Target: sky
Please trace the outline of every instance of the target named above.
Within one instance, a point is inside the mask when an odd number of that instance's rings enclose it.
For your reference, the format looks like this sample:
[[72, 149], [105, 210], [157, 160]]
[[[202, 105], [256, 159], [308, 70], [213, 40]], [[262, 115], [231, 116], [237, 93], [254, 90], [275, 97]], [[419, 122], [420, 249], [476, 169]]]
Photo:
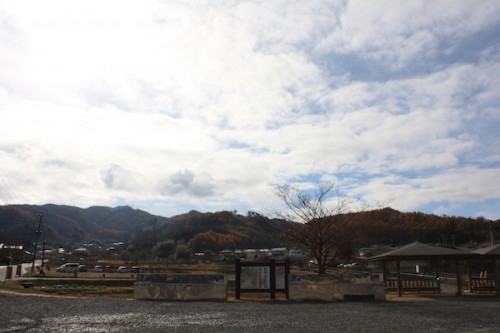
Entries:
[[347, 0], [209, 0], [132, 1], [0, 0], [0, 204], [64, 204], [82, 207], [127, 205], [167, 217], [193, 210], [213, 212], [223, 210], [268, 212], [282, 207], [274, 187], [287, 184], [310, 190], [318, 184], [334, 183], [338, 196], [355, 199], [371, 208], [391, 207], [401, 211], [500, 219], [500, 2], [496, 0], [367, 1]]

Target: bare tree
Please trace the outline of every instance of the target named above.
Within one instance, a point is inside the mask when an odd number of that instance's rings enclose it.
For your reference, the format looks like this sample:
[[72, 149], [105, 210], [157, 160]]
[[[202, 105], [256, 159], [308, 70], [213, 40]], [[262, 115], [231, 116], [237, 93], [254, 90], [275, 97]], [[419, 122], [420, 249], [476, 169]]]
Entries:
[[299, 188], [295, 186], [281, 185], [275, 187], [276, 195], [285, 203], [289, 210], [287, 214], [279, 214], [287, 220], [296, 223], [290, 223], [284, 234], [285, 238], [292, 242], [302, 245], [309, 250], [317, 262], [319, 274], [324, 274], [326, 270], [335, 260], [338, 256], [347, 235], [343, 232], [339, 215], [350, 211], [351, 207], [356, 201], [352, 199], [347, 199], [340, 197], [333, 184], [318, 184], [314, 190], [308, 191]]

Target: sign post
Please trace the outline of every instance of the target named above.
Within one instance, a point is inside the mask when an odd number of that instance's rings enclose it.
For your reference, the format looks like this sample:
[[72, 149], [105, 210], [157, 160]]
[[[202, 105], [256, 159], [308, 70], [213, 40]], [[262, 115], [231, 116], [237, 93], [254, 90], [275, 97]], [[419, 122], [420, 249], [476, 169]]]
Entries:
[[284, 292], [287, 299], [289, 295], [288, 286], [288, 277], [290, 270], [289, 260], [279, 263], [272, 261], [267, 263], [241, 262], [238, 258], [236, 261], [236, 268], [235, 272], [236, 277], [235, 286], [235, 298], [240, 299], [242, 292], [263, 293], [269, 293], [272, 300], [276, 299], [276, 292]]

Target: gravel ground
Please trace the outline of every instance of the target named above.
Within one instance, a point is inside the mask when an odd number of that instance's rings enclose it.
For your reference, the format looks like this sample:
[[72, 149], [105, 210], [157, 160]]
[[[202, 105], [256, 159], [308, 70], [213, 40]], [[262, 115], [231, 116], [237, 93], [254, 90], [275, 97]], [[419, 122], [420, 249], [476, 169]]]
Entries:
[[0, 332], [173, 332], [386, 332], [500, 332], [500, 299], [495, 297], [444, 297], [400, 299], [396, 301], [374, 302], [337, 302], [327, 303], [305, 302], [256, 302], [248, 301], [226, 302], [178, 302], [142, 301], [122, 299], [88, 298], [62, 298], [4, 295], [0, 294]]

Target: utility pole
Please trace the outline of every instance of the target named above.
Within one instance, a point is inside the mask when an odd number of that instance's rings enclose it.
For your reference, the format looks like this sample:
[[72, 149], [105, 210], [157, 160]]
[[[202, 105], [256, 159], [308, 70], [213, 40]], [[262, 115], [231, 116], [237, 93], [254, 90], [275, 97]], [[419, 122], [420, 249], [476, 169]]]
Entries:
[[46, 239], [44, 235], [44, 237], [42, 249], [41, 266], [40, 273], [44, 275], [43, 269], [44, 265], [44, 262], [45, 258], [44, 260], [46, 245]]
[[36, 229], [35, 232], [36, 239], [35, 240], [35, 246], [33, 256], [33, 258], [31, 270], [31, 274], [33, 277], [35, 264], [38, 244], [39, 236], [42, 232], [42, 222], [43, 214], [40, 214], [40, 216], [38, 224]]

